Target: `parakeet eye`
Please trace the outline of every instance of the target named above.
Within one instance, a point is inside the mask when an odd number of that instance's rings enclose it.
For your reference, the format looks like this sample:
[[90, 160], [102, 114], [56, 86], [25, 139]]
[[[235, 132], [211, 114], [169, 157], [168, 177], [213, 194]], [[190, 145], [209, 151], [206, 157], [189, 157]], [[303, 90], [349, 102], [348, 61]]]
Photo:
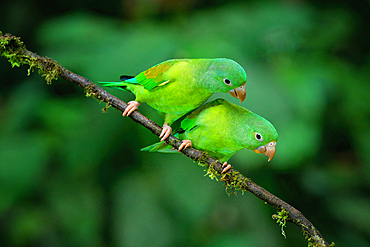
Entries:
[[257, 132], [255, 132], [255, 139], [258, 141], [263, 141], [263, 138], [261, 134]]
[[224, 77], [223, 81], [225, 84], [229, 86], [230, 85], [232, 85], [231, 81], [229, 79], [225, 78]]

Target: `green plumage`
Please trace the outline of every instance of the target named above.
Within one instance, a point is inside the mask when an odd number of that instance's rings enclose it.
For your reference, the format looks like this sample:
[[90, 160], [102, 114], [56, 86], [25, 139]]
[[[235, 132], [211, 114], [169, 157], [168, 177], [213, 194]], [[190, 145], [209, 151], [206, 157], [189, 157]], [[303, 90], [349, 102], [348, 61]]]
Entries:
[[175, 120], [204, 103], [214, 92], [226, 92], [239, 87], [246, 83], [247, 76], [244, 70], [239, 64], [232, 60], [224, 58], [217, 58], [215, 59], [174, 59], [165, 61], [140, 73], [136, 77], [119, 82], [100, 82], [105, 86], [112, 87], [133, 93], [136, 97], [135, 101], [142, 103], [144, 102], [160, 112], [165, 113], [165, 123], [172, 124]]
[[[277, 131], [271, 123], [262, 117], [244, 108], [231, 103], [223, 99], [217, 99], [202, 106], [195, 110], [182, 120], [179, 128], [174, 131], [177, 137], [183, 140], [187, 139], [191, 140], [193, 148], [201, 150], [206, 152], [213, 157], [223, 162], [227, 161], [230, 157], [238, 151], [245, 148], [255, 150], [260, 147], [277, 141], [278, 137]], [[163, 142], [160, 142], [142, 149], [142, 151], [156, 152], [169, 151], [170, 146]], [[258, 134], [262, 137], [257, 140]]]

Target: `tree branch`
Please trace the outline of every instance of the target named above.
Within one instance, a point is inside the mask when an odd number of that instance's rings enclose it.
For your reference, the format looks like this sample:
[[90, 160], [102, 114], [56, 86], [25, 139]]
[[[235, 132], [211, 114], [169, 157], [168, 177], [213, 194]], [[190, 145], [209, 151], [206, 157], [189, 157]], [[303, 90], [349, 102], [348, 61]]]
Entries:
[[[3, 35], [0, 30], [0, 55], [8, 58], [13, 67], [25, 64], [30, 66], [28, 74], [36, 68], [45, 78], [48, 84], [53, 80], [60, 77], [77, 85], [84, 88], [87, 95], [95, 98], [100, 101], [106, 102], [107, 106], [111, 106], [122, 112], [127, 107], [126, 103], [102, 89], [89, 80], [66, 69], [56, 61], [46, 57], [42, 57], [34, 53], [27, 50], [20, 38], [7, 34]], [[244, 191], [248, 191], [278, 210], [278, 214], [272, 216], [283, 228], [287, 221], [292, 222], [301, 228], [309, 242], [309, 246], [334, 246], [333, 243], [330, 245], [308, 219], [299, 211], [287, 203], [267, 191], [235, 170], [231, 169], [226, 174], [221, 175], [221, 180], [225, 182], [226, 190], [234, 193], [238, 190]], [[203, 152], [192, 148], [188, 148], [180, 151], [191, 159], [200, 163], [208, 167], [207, 174], [212, 178], [217, 178], [221, 173], [223, 164]], [[156, 135], [159, 136], [161, 132], [161, 127], [140, 113], [135, 110], [129, 117], [136, 122], [142, 125]], [[170, 135], [166, 142], [177, 149], [181, 145], [181, 141], [172, 135]]]

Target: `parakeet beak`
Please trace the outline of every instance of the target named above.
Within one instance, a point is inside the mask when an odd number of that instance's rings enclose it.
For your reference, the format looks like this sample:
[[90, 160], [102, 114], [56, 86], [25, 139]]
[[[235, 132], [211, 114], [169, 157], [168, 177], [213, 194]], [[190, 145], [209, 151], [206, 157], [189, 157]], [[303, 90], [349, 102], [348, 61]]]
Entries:
[[245, 82], [243, 85], [235, 89], [230, 90], [229, 93], [230, 94], [234, 97], [240, 99], [240, 103], [243, 102], [246, 97]]
[[276, 140], [271, 142], [263, 146], [258, 147], [256, 150], [253, 150], [257, 153], [262, 153], [266, 156], [269, 157], [268, 162], [274, 157], [275, 153]]

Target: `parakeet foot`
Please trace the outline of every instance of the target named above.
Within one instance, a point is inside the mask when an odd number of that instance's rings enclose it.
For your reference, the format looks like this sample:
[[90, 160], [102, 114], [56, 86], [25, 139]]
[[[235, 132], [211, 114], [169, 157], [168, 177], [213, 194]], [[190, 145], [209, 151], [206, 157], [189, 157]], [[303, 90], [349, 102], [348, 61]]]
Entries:
[[159, 137], [160, 139], [161, 137], [161, 141], [163, 141], [168, 138], [168, 136], [172, 133], [172, 129], [169, 125], [165, 123], [163, 126], [163, 129]]
[[132, 101], [128, 102], [128, 104], [126, 108], [122, 114], [124, 116], [129, 116], [133, 111], [137, 110], [140, 105], [140, 103], [136, 101]]
[[221, 173], [222, 174], [226, 172], [230, 169], [231, 169], [231, 165], [226, 162], [224, 162], [222, 166], [223, 169]]
[[183, 149], [185, 149], [192, 146], [192, 144], [190, 140], [183, 140], [181, 145], [179, 147], [178, 152], [182, 150]]

